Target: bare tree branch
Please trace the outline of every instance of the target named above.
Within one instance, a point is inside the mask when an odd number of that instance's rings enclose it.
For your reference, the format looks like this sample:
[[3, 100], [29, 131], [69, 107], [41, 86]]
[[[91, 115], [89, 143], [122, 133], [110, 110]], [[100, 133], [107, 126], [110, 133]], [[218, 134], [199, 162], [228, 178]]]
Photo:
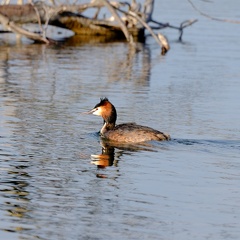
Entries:
[[152, 30], [150, 26], [141, 18], [134, 12], [130, 11], [127, 13], [125, 13], [131, 15], [131, 16], [136, 18], [151, 34], [159, 45], [162, 46], [161, 42], [160, 40]]
[[44, 38], [38, 34], [33, 33], [26, 30], [16, 25], [14, 22], [10, 21], [9, 20], [9, 19], [1, 14], [0, 15], [0, 22], [8, 29], [18, 34], [24, 35], [26, 37], [35, 41], [38, 41], [44, 43], [49, 44], [49, 40], [45, 38]]
[[119, 23], [122, 30], [128, 42], [133, 43], [133, 39], [132, 35], [130, 35], [128, 30], [127, 28], [117, 13], [114, 9], [112, 5], [106, 0], [102, 0], [102, 1], [106, 6], [112, 14], [113, 16], [118, 22]]
[[196, 7], [191, 0], [188, 0], [188, 1], [195, 11], [197, 11], [199, 14], [212, 20], [223, 22], [233, 23], [236, 24], [240, 24], [240, 21], [227, 19], [224, 19], [213, 17], [203, 12]]

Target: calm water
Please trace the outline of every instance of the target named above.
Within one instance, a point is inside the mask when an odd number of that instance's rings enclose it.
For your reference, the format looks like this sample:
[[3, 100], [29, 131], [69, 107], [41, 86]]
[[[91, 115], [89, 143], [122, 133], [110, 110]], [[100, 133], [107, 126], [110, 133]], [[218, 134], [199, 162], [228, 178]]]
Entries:
[[[214, 22], [197, 15], [186, 1], [180, 6], [176, 0], [170, 3], [156, 3], [155, 19], [177, 24], [186, 19], [198, 18], [199, 22], [185, 31], [183, 44], [177, 42], [177, 32], [166, 30], [172, 49], [165, 57], [161, 56], [159, 48], [152, 38], [147, 38], [146, 44], [137, 44], [140, 51], [136, 52], [125, 43], [114, 43], [104, 44], [98, 43], [56, 46], [46, 46], [25, 44], [8, 46], [0, 44], [0, 235], [0, 239], [174, 239], [240, 239], [240, 233], [240, 91], [240, 41], [239, 25]], [[104, 96], [108, 96], [118, 110], [118, 122], [134, 121], [170, 133], [173, 139], [169, 142], [152, 142], [147, 145], [111, 147], [102, 142], [97, 135], [103, 120], [95, 116], [81, 115], [80, 113], [90, 109]], [[234, 0], [229, 6], [198, 1], [198, 7], [215, 16], [227, 18], [239, 18], [238, 1]]]

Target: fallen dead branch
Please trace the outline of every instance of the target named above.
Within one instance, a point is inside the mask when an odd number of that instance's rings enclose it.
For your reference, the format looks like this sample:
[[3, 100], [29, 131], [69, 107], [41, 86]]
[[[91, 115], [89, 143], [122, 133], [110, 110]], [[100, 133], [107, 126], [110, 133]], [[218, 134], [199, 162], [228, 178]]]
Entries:
[[[93, 0], [89, 3], [77, 5], [62, 5], [58, 6], [54, 5], [48, 5], [42, 2], [37, 2], [33, 4], [17, 5], [0, 5], [0, 23], [13, 32], [24, 36], [32, 40], [48, 44], [50, 40], [46, 36], [46, 30], [49, 24], [62, 27], [72, 30], [75, 34], [94, 35], [103, 35], [110, 36], [113, 38], [120, 38], [124, 37], [129, 43], [133, 43], [133, 39], [137, 40], [137, 41], [144, 38], [144, 30], [147, 29], [161, 47], [162, 49], [162, 54], [165, 54], [170, 48], [167, 38], [160, 33], [159, 32], [155, 33], [154, 30], [159, 30], [163, 28], [172, 28], [178, 30], [180, 33], [179, 39], [181, 42], [183, 31], [183, 29], [195, 23], [198, 20], [188, 20], [181, 23], [179, 27], [173, 26], [171, 24], [158, 22], [152, 19], [154, 0], [145, 0], [143, 7], [135, 0], [130, 3], [126, 2], [117, 2], [105, 0]], [[40, 33], [33, 33], [22, 28], [19, 24], [23, 24], [25, 23], [35, 23], [39, 25]], [[112, 17], [108, 19], [102, 19], [98, 18], [100, 12], [102, 8], [107, 8]], [[97, 9], [95, 16], [93, 18], [87, 17], [82, 14], [87, 10], [93, 8]], [[150, 26], [149, 23], [154, 23], [156, 26]]]
[[20, 34], [32, 40], [43, 43], [47, 44], [50, 42], [47, 39], [38, 34], [33, 33], [26, 30], [20, 27], [13, 22], [11, 21], [9, 21], [9, 19], [1, 14], [0, 15], [0, 21], [4, 26], [4, 27], [10, 31], [11, 31], [17, 34]]

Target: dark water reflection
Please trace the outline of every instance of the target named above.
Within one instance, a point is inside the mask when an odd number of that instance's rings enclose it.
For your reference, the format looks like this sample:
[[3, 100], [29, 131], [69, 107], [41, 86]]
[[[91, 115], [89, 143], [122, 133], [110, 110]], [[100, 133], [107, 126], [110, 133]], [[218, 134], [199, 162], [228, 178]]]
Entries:
[[[240, 118], [239, 79], [238, 33], [232, 25], [210, 24], [203, 19], [196, 26], [188, 30], [184, 43], [177, 43], [175, 35], [170, 34], [171, 50], [165, 57], [161, 56], [158, 47], [151, 38], [147, 38], [146, 44], [137, 44], [138, 51], [121, 42], [80, 44], [74, 45], [70, 41], [65, 45], [54, 46], [24, 45], [0, 46], [0, 223], [0, 239], [178, 239], [239, 239], [240, 234], [239, 177], [240, 161], [239, 122]], [[104, 96], [109, 97], [118, 110], [118, 123], [134, 121], [170, 133], [173, 140], [168, 142], [153, 142], [133, 146], [110, 144], [102, 141], [96, 133], [101, 127], [103, 119], [79, 114], [94, 106]], [[181, 17], [182, 10], [177, 8]], [[225, 44], [231, 40], [232, 45]]]
[[[135, 152], [146, 151], [151, 151], [155, 152], [157, 151], [151, 143], [131, 144], [126, 144], [106, 141], [101, 139], [100, 142], [102, 149], [101, 153], [97, 154], [92, 154], [91, 157], [92, 160], [91, 163], [96, 165], [99, 168], [103, 168], [111, 166], [113, 166], [117, 167], [118, 162], [122, 155], [125, 154], [131, 154]], [[117, 152], [115, 150], [116, 148]]]

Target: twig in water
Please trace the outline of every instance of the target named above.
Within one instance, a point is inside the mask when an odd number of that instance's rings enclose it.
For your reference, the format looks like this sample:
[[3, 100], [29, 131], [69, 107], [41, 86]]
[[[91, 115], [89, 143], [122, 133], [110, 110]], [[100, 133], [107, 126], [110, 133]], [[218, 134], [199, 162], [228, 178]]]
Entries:
[[187, 20], [181, 23], [180, 26], [179, 30], [180, 32], [179, 41], [182, 41], [183, 29], [193, 24], [199, 20], [195, 19], [193, 20]]

